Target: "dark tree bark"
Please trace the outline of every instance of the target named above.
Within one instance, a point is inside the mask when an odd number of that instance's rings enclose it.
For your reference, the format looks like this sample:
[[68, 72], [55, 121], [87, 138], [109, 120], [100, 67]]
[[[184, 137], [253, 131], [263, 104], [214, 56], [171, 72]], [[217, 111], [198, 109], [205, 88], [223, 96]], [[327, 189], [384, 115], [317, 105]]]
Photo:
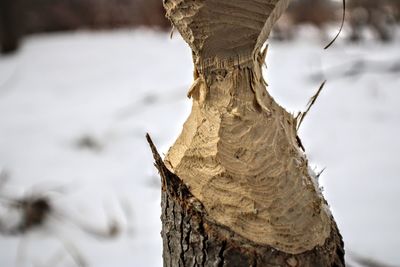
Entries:
[[17, 0], [0, 0], [0, 41], [1, 53], [10, 53], [16, 51], [19, 45], [20, 38], [21, 32], [21, 21], [23, 20], [23, 16], [21, 16], [18, 4], [20, 2]]
[[282, 252], [270, 246], [264, 246], [256, 244], [240, 236], [231, 230], [214, 222], [209, 218], [202, 205], [191, 193], [181, 179], [167, 169], [148, 134], [147, 139], [149, 143], [155, 160], [155, 164], [161, 176], [162, 182], [162, 222], [163, 258], [165, 267], [189, 266], [198, 267], [236, 267], [259, 266], [318, 267], [340, 267], [345, 266], [343, 244], [342, 238], [333, 220], [331, 234], [323, 246], [318, 246], [307, 252], [295, 255]]

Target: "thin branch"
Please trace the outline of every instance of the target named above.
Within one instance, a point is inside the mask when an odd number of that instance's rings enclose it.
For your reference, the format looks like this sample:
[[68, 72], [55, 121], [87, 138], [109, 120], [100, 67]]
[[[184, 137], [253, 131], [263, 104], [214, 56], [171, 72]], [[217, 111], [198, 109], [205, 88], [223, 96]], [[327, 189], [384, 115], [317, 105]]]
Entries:
[[343, 7], [342, 20], [340, 28], [338, 32], [334, 38], [329, 44], [324, 47], [325, 50], [329, 48], [336, 40], [339, 36], [342, 31], [342, 30], [344, 26], [345, 19], [346, 7], [346, 2], [347, 1], [343, 0]]
[[320, 94], [326, 83], [326, 79], [320, 86], [318, 90], [314, 96], [312, 96], [307, 105], [307, 107], [306, 111], [299, 114], [297, 119], [298, 121], [296, 130], [298, 131], [304, 119], [310, 110], [311, 108], [315, 103]]
[[174, 39], [173, 38], [175, 27], [173, 24], [170, 32], [170, 39]]
[[317, 179], [318, 177], [319, 179], [322, 174], [326, 169], [326, 167], [325, 167], [317, 174], [316, 175]]

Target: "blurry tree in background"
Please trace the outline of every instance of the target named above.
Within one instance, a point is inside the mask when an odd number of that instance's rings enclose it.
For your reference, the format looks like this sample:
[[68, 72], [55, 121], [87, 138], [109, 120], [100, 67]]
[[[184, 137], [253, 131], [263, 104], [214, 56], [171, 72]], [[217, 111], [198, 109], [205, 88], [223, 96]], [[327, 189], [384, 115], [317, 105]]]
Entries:
[[351, 0], [349, 3], [349, 21], [351, 28], [350, 40], [355, 41], [362, 39], [362, 34], [364, 29], [369, 28], [377, 38], [383, 41], [390, 41], [393, 37], [394, 25], [399, 22], [400, 6], [400, 0], [383, 0], [379, 1], [373, 0]]
[[[164, 17], [161, 0], [1, 0], [0, 5], [0, 35], [1, 51], [5, 53], [14, 51], [18, 46], [19, 40], [24, 34], [70, 30], [83, 28], [96, 29], [143, 26], [158, 27], [165, 29], [169, 27], [169, 23]], [[363, 39], [363, 33], [365, 29], [371, 30], [376, 38], [383, 41], [389, 41], [393, 38], [394, 30], [394, 25], [400, 22], [400, 0], [347, 0], [347, 21], [350, 31], [350, 41], [358, 41]], [[324, 34], [325, 26], [340, 19], [341, 5], [339, 0], [294, 0], [286, 13], [277, 24], [273, 34], [275, 38], [281, 40], [292, 39], [295, 35], [297, 24], [310, 24], [318, 28]]]
[[25, 28], [27, 33], [49, 31], [72, 30], [70, 29], [87, 28], [98, 29], [122, 27], [133, 26], [150, 26], [166, 28], [170, 25], [164, 17], [162, 7], [162, 2], [158, 0], [70, 0], [66, 1], [56, 0], [25, 0], [26, 18]]
[[278, 22], [275, 26], [274, 33], [274, 37], [279, 40], [284, 40], [291, 39], [295, 37], [296, 25], [303, 24], [310, 24], [314, 26], [323, 31], [325, 26], [330, 23], [339, 19], [339, 16], [337, 16], [338, 5], [333, 2], [329, 0], [295, 0], [297, 1], [292, 1], [287, 11]]
[[[346, 18], [350, 32], [350, 41], [358, 41], [363, 39], [364, 30], [369, 30], [373, 33], [374, 37], [382, 41], [389, 41], [393, 38], [395, 25], [400, 22], [400, 0], [346, 0], [347, 5]], [[325, 27], [333, 22], [340, 20], [342, 11], [341, 0], [293, 0], [288, 10], [276, 25], [274, 33], [274, 37], [279, 40], [292, 39], [295, 35], [297, 25], [302, 24], [309, 24], [315, 26], [324, 34]]]
[[18, 5], [20, 0], [0, 0], [0, 38], [1, 52], [6, 53], [11, 52], [17, 49], [21, 32], [20, 21], [18, 14], [20, 8]]
[[[0, 0], [0, 36], [1, 52], [6, 53], [11, 52], [17, 49], [20, 37], [26, 34], [41, 32], [48, 32], [81, 29], [105, 29], [123, 27], [148, 26], [166, 29], [171, 25], [164, 17], [161, 0]], [[383, 41], [389, 41], [393, 38], [394, 30], [394, 25], [400, 21], [400, 0], [347, 0], [348, 5], [346, 21], [350, 29], [350, 40], [358, 41], [363, 39], [363, 33], [365, 29], [371, 30], [375, 37]], [[325, 26], [341, 19], [341, 0], [293, 0], [288, 12], [279, 21], [274, 31], [274, 38], [281, 40], [292, 39], [295, 35], [297, 24], [310, 24], [320, 29], [321, 33], [325, 33]]]
[[91, 29], [101, 29], [142, 26], [158, 27], [164, 29], [171, 25], [164, 17], [161, 0], [0, 0], [0, 34], [1, 52], [6, 53], [11, 52], [17, 49], [20, 37], [26, 34], [41, 32], [49, 32], [80, 29], [82, 28]]

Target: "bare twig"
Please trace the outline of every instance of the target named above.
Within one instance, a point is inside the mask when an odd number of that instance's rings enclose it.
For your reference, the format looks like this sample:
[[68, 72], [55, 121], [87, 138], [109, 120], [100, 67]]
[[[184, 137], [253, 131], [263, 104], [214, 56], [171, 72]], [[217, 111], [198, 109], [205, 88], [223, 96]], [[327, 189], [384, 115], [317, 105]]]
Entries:
[[338, 32], [331, 42], [323, 48], [326, 49], [328, 49], [336, 40], [339, 36], [342, 31], [342, 30], [344, 26], [346, 10], [346, 2], [347, 1], [343, 0], [343, 8], [342, 19], [340, 28]]
[[314, 96], [312, 96], [307, 105], [307, 108], [305, 112], [299, 113], [299, 114], [296, 119], [297, 119], [297, 126], [296, 128], [298, 131], [304, 119], [310, 110], [311, 108], [315, 103], [320, 94], [326, 83], [326, 81], [324, 81], [320, 86], [318, 90]]
[[172, 39], [174, 34], [175, 28], [175, 27], [176, 26], [172, 25], [170, 33], [170, 39]]
[[322, 174], [326, 169], [326, 167], [325, 167], [317, 174], [316, 175], [317, 179], [318, 177], [319, 179]]

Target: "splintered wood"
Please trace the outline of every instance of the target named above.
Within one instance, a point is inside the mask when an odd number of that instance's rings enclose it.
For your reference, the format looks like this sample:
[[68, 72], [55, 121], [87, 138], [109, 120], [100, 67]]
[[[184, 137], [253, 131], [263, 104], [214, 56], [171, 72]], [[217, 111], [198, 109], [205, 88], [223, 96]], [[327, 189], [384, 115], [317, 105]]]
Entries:
[[262, 75], [262, 66], [264, 59], [262, 48], [274, 24], [287, 7], [290, 0], [165, 0], [164, 4], [167, 11], [167, 15], [192, 49], [195, 72], [195, 81], [189, 93], [193, 100], [192, 111], [184, 126], [181, 134], [166, 156], [165, 162], [168, 169], [179, 177], [188, 187], [190, 191], [203, 205], [209, 219], [260, 245], [268, 245], [287, 253], [298, 254], [323, 245], [331, 233], [332, 219], [328, 206], [321, 193], [315, 175], [310, 171], [306, 157], [300, 149], [297, 140], [296, 119], [283, 108], [276, 103], [268, 93]]

